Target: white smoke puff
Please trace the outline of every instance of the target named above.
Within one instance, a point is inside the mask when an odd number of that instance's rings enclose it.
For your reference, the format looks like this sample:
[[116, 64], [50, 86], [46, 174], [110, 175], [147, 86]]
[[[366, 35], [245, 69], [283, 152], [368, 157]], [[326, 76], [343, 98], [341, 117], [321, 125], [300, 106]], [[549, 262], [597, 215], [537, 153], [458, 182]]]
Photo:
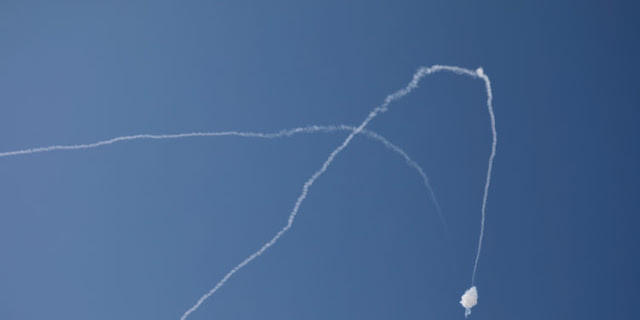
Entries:
[[481, 77], [484, 75], [483, 69], [484, 68], [480, 67], [476, 69], [476, 74]]
[[467, 290], [466, 290], [464, 294], [462, 295], [460, 303], [465, 309], [465, 317], [469, 316], [471, 312], [471, 308], [472, 308], [477, 305], [478, 295], [477, 290], [475, 286], [474, 286]]

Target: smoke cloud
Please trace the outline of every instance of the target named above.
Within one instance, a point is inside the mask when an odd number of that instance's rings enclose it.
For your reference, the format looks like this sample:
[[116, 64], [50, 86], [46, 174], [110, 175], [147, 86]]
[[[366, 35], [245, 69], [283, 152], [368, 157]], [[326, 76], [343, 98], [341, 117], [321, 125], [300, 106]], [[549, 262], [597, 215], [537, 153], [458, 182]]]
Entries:
[[[286, 224], [269, 240], [258, 249], [233, 268], [206, 293], [200, 297], [196, 303], [184, 313], [180, 319], [184, 320], [201, 306], [203, 302], [220, 289], [230, 278], [247, 265], [260, 256], [277, 243], [283, 235], [291, 229], [301, 206], [315, 182], [326, 172], [336, 158], [350, 143], [356, 135], [361, 133], [374, 118], [387, 111], [392, 103], [402, 98], [418, 87], [418, 83], [425, 76], [444, 71], [467, 76], [484, 79], [487, 96], [487, 106], [490, 116], [493, 139], [492, 144], [492, 151], [490, 157], [481, 212], [481, 223], [477, 254], [472, 275], [472, 285], [475, 281], [475, 276], [481, 250], [484, 230], [486, 201], [489, 189], [491, 172], [497, 143], [497, 134], [495, 128], [495, 119], [492, 106], [492, 96], [490, 82], [488, 77], [481, 68], [474, 70], [467, 69], [455, 66], [434, 65], [430, 67], [421, 67], [413, 76], [412, 80], [403, 88], [387, 96], [382, 104], [374, 108], [368, 115], [346, 138], [340, 145], [333, 150], [319, 169], [303, 184], [301, 192], [289, 214]], [[466, 313], [471, 312], [468, 308]]]
[[472, 308], [477, 305], [478, 299], [478, 295], [476, 286], [474, 286], [469, 289], [465, 291], [461, 298], [460, 304], [465, 308], [465, 317], [468, 317], [471, 313], [471, 308]]

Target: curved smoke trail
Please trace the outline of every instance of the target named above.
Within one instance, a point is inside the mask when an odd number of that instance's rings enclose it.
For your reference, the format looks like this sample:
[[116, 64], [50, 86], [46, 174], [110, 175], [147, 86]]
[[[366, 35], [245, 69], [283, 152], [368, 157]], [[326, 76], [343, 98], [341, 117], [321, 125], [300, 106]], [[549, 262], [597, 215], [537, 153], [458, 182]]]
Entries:
[[[485, 82], [486, 88], [488, 95], [488, 101], [487, 105], [491, 119], [493, 138], [492, 151], [489, 164], [488, 175], [490, 175], [497, 141], [497, 135], [495, 129], [495, 119], [491, 102], [492, 98], [489, 78], [484, 73], [482, 69], [472, 70], [455, 66], [436, 65], [429, 67], [422, 67], [415, 73], [411, 82], [403, 88], [387, 96], [382, 104], [374, 108], [362, 122], [359, 126], [355, 128], [339, 146], [331, 152], [329, 156], [322, 165], [303, 185], [301, 193], [297, 199], [293, 208], [290, 213], [286, 225], [280, 230], [267, 242], [259, 249], [229, 271], [210, 291], [206, 293], [190, 308], [179, 319], [184, 320], [192, 313], [208, 298], [222, 287], [234, 274], [261, 255], [278, 241], [282, 235], [288, 231], [292, 226], [301, 205], [307, 196], [309, 190], [314, 183], [328, 168], [332, 163], [336, 156], [346, 148], [356, 135], [363, 131], [368, 124], [379, 114], [387, 111], [390, 104], [408, 94], [416, 88], [419, 82], [424, 76], [442, 71], [451, 72], [457, 74], [470, 76], [474, 78], [482, 78]], [[490, 179], [486, 179], [485, 190], [483, 200], [480, 238], [471, 282], [475, 282], [475, 274], [481, 249], [484, 230], [485, 212], [486, 202]]]
[[472, 276], [472, 286], [463, 296], [462, 303], [466, 310], [465, 315], [469, 314], [471, 309], [477, 302], [477, 291], [474, 285], [477, 268], [483, 241], [486, 211], [486, 206], [497, 142], [497, 134], [495, 126], [495, 118], [493, 110], [491, 84], [488, 76], [479, 67], [476, 71], [455, 66], [434, 65], [430, 67], [422, 67], [415, 73], [411, 82], [403, 88], [387, 96], [382, 104], [371, 111], [358, 127], [341, 126], [313, 126], [284, 130], [274, 133], [243, 132], [237, 131], [213, 132], [199, 132], [175, 134], [163, 134], [159, 135], [145, 134], [118, 137], [111, 139], [89, 144], [69, 145], [58, 145], [14, 151], [0, 153], [0, 158], [4, 157], [22, 155], [59, 150], [76, 150], [100, 147], [122, 141], [127, 141], [143, 139], [173, 139], [191, 137], [224, 136], [234, 136], [271, 139], [291, 136], [298, 133], [311, 133], [320, 131], [329, 132], [341, 130], [352, 131], [345, 140], [335, 149], [331, 153], [319, 169], [304, 183], [301, 193], [289, 215], [287, 223], [273, 238], [231, 270], [208, 292], [201, 297], [198, 301], [181, 316], [181, 320], [185, 320], [194, 311], [208, 298], [217, 291], [237, 272], [263, 253], [277, 242], [281, 236], [291, 228], [301, 205], [315, 181], [327, 170], [337, 155], [345, 149], [357, 134], [364, 134], [383, 143], [387, 147], [405, 158], [408, 164], [416, 169], [423, 179], [425, 185], [429, 191], [444, 226], [444, 221], [439, 205], [425, 173], [403, 150], [392, 144], [383, 137], [364, 128], [377, 116], [387, 111], [390, 104], [413, 91], [424, 76], [443, 71], [482, 79], [485, 83], [487, 98], [487, 106], [491, 122], [491, 128], [493, 137], [482, 203], [480, 233], [475, 261]]
[[[56, 151], [64, 151], [88, 149], [101, 147], [120, 142], [139, 140], [153, 140], [176, 139], [196, 137], [235, 136], [250, 138], [272, 139], [286, 137], [290, 137], [296, 134], [304, 133], [308, 134], [320, 132], [330, 133], [340, 131], [353, 131], [357, 128], [347, 125], [314, 125], [310, 126], [287, 129], [272, 133], [233, 131], [211, 132], [199, 132], [172, 134], [142, 134], [117, 137], [88, 144], [64, 145], [56, 145], [19, 150], [6, 152], [0, 152], [0, 158], [14, 156]], [[366, 130], [362, 130], [362, 134], [381, 143], [386, 147], [404, 158], [408, 165], [415, 169], [421, 177], [425, 186], [434, 205], [440, 220], [446, 232], [447, 226], [441, 208], [426, 174], [422, 168], [402, 149], [389, 141], [384, 137], [374, 131]]]

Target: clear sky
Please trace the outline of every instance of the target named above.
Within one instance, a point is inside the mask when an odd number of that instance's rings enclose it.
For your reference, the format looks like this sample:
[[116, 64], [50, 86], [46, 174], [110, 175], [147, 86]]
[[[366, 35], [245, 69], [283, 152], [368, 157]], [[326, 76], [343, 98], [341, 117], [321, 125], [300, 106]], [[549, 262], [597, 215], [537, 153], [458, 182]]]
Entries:
[[[57, 144], [87, 143], [129, 134], [228, 130], [271, 131], [313, 124], [357, 124], [390, 93], [406, 85], [417, 68], [434, 64], [450, 64], [473, 69], [482, 66], [492, 81], [499, 142], [488, 206], [485, 240], [476, 280], [480, 302], [473, 310], [472, 319], [635, 319], [640, 292], [640, 191], [638, 105], [639, 34], [638, 5], [620, 1], [392, 1], [83, 1], [0, 1], [0, 152]], [[346, 136], [346, 132], [267, 140], [218, 137], [126, 142], [84, 151], [65, 151], [0, 158], [0, 319], [177, 319], [230, 270], [283, 227], [303, 184]], [[482, 81], [440, 73], [424, 79], [418, 89], [368, 126], [405, 150], [428, 173], [449, 228], [443, 228], [419, 176], [398, 156], [375, 141], [358, 136], [314, 185], [292, 229], [276, 245], [237, 274], [188, 319], [463, 319], [460, 296], [470, 284], [480, 222], [480, 208], [491, 138]]]

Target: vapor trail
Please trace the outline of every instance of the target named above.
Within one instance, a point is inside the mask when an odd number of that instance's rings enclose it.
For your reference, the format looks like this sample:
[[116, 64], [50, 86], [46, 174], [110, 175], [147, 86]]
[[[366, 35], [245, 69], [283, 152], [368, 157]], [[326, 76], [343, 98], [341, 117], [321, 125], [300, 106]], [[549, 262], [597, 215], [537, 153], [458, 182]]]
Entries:
[[[259, 249], [229, 271], [210, 291], [206, 293], [189, 309], [181, 316], [181, 320], [185, 320], [191, 313], [198, 309], [201, 304], [227, 282], [230, 277], [263, 253], [277, 242], [283, 234], [287, 232], [292, 226], [299, 209], [306, 197], [310, 188], [314, 183], [328, 168], [332, 163], [336, 156], [345, 149], [356, 135], [362, 132], [369, 123], [379, 114], [387, 111], [390, 104], [408, 94], [416, 88], [419, 82], [424, 76], [442, 71], [446, 71], [462, 75], [466, 75], [476, 78], [480, 77], [485, 81], [488, 98], [488, 106], [491, 122], [493, 137], [492, 151], [489, 162], [488, 175], [490, 175], [494, 156], [497, 139], [497, 135], [495, 129], [495, 121], [491, 102], [492, 98], [489, 79], [480, 68], [475, 71], [455, 66], [434, 65], [430, 67], [422, 67], [417, 70], [413, 77], [412, 81], [405, 87], [387, 96], [382, 104], [374, 108], [362, 122], [359, 126], [355, 128], [339, 146], [331, 152], [329, 156], [322, 165], [304, 184], [300, 195], [297, 199], [294, 206], [289, 215], [287, 223], [272, 239], [267, 242]], [[481, 229], [478, 249], [471, 282], [475, 282], [475, 274], [482, 244], [482, 240], [484, 229], [485, 211], [486, 201], [490, 180], [487, 178], [483, 200]]]

